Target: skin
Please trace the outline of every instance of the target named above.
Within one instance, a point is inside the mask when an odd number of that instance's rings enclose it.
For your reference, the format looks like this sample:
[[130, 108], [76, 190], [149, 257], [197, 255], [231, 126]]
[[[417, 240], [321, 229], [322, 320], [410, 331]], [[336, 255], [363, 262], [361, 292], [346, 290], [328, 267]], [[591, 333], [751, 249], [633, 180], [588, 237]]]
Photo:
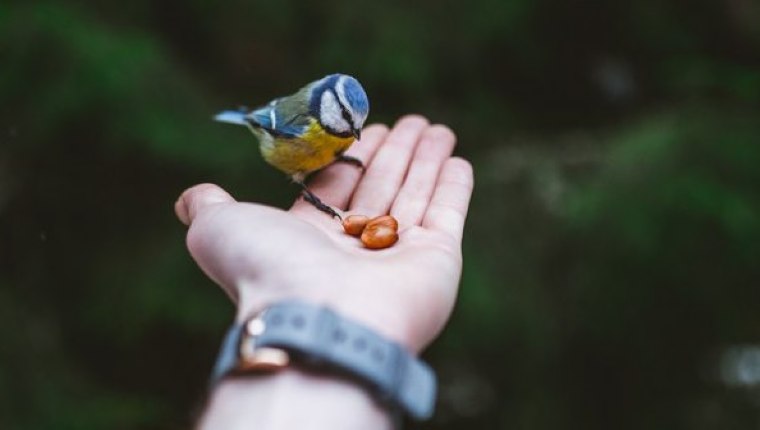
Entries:
[[[237, 305], [237, 319], [241, 320], [274, 302], [288, 297], [326, 305], [418, 353], [439, 334], [450, 315], [455, 301], [462, 263], [461, 248], [462, 232], [473, 185], [472, 167], [466, 160], [451, 156], [457, 138], [443, 125], [431, 125], [421, 116], [405, 116], [390, 131], [383, 124], [365, 127], [361, 141], [355, 143], [346, 154], [361, 159], [368, 168], [363, 176], [353, 165], [335, 164], [315, 175], [309, 187], [326, 203], [349, 214], [376, 216], [389, 213], [398, 219], [400, 240], [392, 247], [381, 251], [365, 250], [357, 239], [344, 233], [340, 223], [300, 199], [287, 211], [252, 203], [238, 202], [222, 189], [212, 184], [197, 185], [185, 191], [174, 205], [178, 218], [189, 227], [186, 244], [195, 261], [209, 277], [218, 283]], [[215, 389], [199, 428], [246, 428], [255, 422], [258, 429], [302, 428], [351, 428], [380, 429], [391, 428], [387, 416], [366, 391], [353, 382], [292, 368], [275, 374], [225, 382]]]

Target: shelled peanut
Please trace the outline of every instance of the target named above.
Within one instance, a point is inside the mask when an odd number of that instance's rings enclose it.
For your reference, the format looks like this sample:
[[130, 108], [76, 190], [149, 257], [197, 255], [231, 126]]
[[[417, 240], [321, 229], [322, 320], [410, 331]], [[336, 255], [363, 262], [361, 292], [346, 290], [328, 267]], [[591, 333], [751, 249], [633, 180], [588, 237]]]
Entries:
[[342, 220], [342, 224], [345, 232], [352, 236], [359, 237], [370, 220], [370, 218], [366, 216], [362, 215], [351, 215]]
[[360, 238], [365, 247], [371, 249], [382, 249], [390, 247], [398, 241], [398, 223], [396, 219], [389, 215], [385, 215], [370, 219], [366, 216], [362, 215], [351, 215], [343, 220], [344, 231], [348, 234]]

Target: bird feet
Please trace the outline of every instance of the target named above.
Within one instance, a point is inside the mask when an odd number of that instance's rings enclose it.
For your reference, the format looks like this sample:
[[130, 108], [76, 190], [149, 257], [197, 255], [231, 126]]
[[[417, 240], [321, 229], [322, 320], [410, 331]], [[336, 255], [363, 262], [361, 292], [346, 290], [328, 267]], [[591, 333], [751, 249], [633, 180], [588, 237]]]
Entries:
[[342, 217], [332, 208], [328, 205], [324, 203], [314, 194], [307, 188], [305, 184], [299, 183], [302, 188], [302, 193], [304, 200], [312, 205], [317, 209], [333, 217], [337, 217], [342, 222]]
[[339, 153], [336, 157], [335, 162], [342, 162], [350, 164], [360, 168], [363, 174], [366, 170], [366, 168], [361, 160], [355, 157], [344, 155]]

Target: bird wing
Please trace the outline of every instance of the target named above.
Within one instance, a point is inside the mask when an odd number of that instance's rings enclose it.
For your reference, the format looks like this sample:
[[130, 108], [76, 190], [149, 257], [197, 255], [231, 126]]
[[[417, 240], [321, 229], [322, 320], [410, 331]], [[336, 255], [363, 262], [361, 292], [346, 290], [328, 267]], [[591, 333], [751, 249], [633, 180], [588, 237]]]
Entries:
[[311, 124], [313, 120], [309, 113], [308, 98], [300, 92], [291, 96], [275, 99], [267, 105], [254, 110], [247, 117], [252, 119], [262, 128], [274, 136], [297, 137], [301, 136]]
[[306, 113], [297, 113], [271, 104], [249, 112], [229, 110], [220, 112], [213, 117], [215, 121], [232, 124], [251, 126], [255, 128], [261, 129], [273, 136], [295, 138], [301, 136], [311, 124], [311, 117]]
[[310, 113], [310, 100], [313, 83], [301, 88], [296, 94], [276, 99], [268, 104], [255, 109], [249, 112], [242, 110], [235, 111], [231, 110], [221, 112], [213, 118], [217, 121], [260, 128], [273, 136], [294, 138], [302, 135], [315, 119]]

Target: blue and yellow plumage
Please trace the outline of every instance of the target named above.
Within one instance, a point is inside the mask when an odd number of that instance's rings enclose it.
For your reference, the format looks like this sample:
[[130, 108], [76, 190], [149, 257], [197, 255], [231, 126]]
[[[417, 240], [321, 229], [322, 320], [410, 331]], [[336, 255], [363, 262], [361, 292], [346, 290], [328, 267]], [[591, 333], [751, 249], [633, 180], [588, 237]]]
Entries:
[[353, 77], [341, 74], [333, 74], [308, 84], [292, 95], [276, 99], [262, 107], [252, 110], [223, 111], [215, 116], [216, 121], [248, 126], [259, 141], [259, 145], [263, 158], [270, 164], [289, 175], [294, 181], [302, 186], [305, 199], [321, 210], [334, 216], [339, 216], [333, 209], [323, 203], [307, 189], [303, 182], [307, 175], [337, 161], [346, 161], [361, 166], [360, 160], [342, 155], [359, 136], [369, 111], [368, 98], [360, 83]]

